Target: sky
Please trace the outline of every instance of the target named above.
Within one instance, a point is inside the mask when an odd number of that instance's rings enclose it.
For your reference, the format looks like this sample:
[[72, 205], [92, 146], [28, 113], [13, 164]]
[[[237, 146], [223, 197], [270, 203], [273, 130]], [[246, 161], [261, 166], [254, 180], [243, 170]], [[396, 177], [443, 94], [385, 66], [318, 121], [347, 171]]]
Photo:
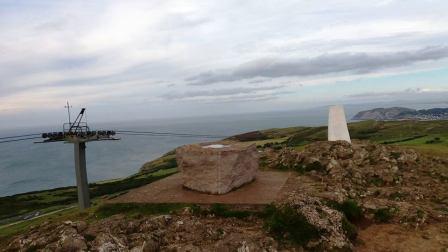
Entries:
[[213, 115], [301, 109], [334, 104], [349, 104], [398, 101], [420, 103], [448, 104], [448, 0], [385, 0], [367, 1], [352, 0], [214, 1], [158, 0], [146, 1], [66, 1], [0, 0], [0, 127], [14, 127], [24, 125], [35, 125], [66, 120], [64, 106], [68, 99], [75, 110], [86, 107], [90, 117], [99, 121]]

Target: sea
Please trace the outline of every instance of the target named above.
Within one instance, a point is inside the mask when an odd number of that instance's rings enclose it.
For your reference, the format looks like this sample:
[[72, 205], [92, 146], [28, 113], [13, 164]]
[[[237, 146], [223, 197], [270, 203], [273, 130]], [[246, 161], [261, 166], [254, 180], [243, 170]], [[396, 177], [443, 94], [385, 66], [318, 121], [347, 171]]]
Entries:
[[[73, 144], [60, 142], [50, 143], [34, 143], [38, 139], [0, 144], [0, 196], [7, 196], [27, 192], [75, 185], [74, 155]], [[121, 122], [95, 123], [90, 120], [89, 125], [91, 129], [104, 129], [167, 132], [229, 136], [255, 130], [300, 126], [316, 126], [327, 125], [328, 107], [321, 107], [307, 110], [269, 112], [248, 114], [169, 119], [145, 120]], [[215, 139], [198, 137], [154, 136], [126, 135], [115, 135], [121, 140], [117, 141], [103, 141], [87, 143], [86, 155], [88, 180], [93, 182], [126, 177], [138, 172], [142, 165], [182, 145], [201, 142], [214, 141]], [[60, 131], [60, 126], [56, 125], [52, 127], [43, 127], [28, 129], [13, 129], [0, 131], [0, 137], [30, 133]], [[347, 106], [346, 111], [347, 118], [351, 118], [355, 113], [369, 107]]]

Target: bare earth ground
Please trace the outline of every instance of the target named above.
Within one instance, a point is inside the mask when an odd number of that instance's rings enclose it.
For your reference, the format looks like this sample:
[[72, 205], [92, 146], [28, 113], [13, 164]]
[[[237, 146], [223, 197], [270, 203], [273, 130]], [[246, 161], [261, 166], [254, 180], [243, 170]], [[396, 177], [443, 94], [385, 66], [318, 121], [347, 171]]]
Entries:
[[382, 224], [372, 225], [365, 229], [359, 232], [359, 238], [363, 244], [358, 244], [356, 251], [365, 252], [376, 251], [380, 252], [384, 251], [406, 251], [410, 252], [431, 251], [438, 252], [443, 251], [447, 251], [448, 245], [448, 223], [438, 223], [436, 224], [431, 224], [421, 229], [406, 228], [396, 224]]
[[111, 203], [127, 203], [131, 202], [142, 203], [186, 203], [209, 204], [215, 203], [230, 204], [269, 204], [276, 200], [281, 189], [290, 175], [290, 172], [260, 171], [254, 181], [235, 190], [223, 195], [211, 195], [187, 189], [182, 186], [182, 180], [180, 172], [168, 177], [153, 183], [132, 190], [125, 194], [111, 200]]

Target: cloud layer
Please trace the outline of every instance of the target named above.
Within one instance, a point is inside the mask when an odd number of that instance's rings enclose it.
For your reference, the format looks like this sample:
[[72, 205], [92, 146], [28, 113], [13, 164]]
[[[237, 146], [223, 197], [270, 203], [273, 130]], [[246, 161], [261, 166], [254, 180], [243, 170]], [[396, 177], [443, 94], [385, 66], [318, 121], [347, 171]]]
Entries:
[[[121, 115], [123, 119], [212, 114], [287, 109], [308, 106], [317, 106], [336, 102], [341, 103], [355, 99], [349, 95], [377, 92], [397, 92], [411, 88], [432, 89], [445, 88], [448, 84], [448, 14], [448, 2], [443, 0], [375, 1], [344, 0], [284, 1], [266, 0], [261, 4], [258, 0], [238, 1], [187, 1], [181, 0], [147, 1], [140, 0], [56, 1], [44, 0], [27, 2], [7, 0], [0, 3], [0, 120], [15, 126], [16, 122], [54, 120], [58, 117], [48, 111], [57, 111], [64, 116], [63, 106], [68, 99], [76, 106], [92, 108], [91, 116], [100, 120], [109, 120], [108, 111]], [[416, 99], [422, 99], [429, 93], [419, 93]], [[365, 96], [366, 101], [375, 97]]]
[[249, 79], [260, 77], [272, 78], [287, 77], [306, 77], [310, 76], [346, 72], [354, 74], [370, 73], [375, 71], [389, 68], [406, 66], [423, 61], [436, 60], [442, 59], [448, 57], [448, 46], [434, 46], [412, 51], [404, 51], [384, 53], [347, 53], [325, 54], [313, 58], [301, 59], [262, 59], [249, 62], [232, 69], [205, 72], [187, 79], [190, 85], [208, 85], [220, 82], [225, 82]]

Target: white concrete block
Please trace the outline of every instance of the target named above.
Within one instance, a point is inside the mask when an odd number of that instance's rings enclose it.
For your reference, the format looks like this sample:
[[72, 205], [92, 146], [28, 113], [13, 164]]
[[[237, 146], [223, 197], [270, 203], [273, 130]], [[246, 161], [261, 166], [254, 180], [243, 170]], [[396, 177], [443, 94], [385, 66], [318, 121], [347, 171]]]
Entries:
[[328, 141], [334, 141], [343, 140], [348, 142], [351, 143], [351, 141], [349, 133], [345, 114], [344, 109], [342, 105], [338, 105], [336, 106], [332, 106], [329, 108], [328, 131]]

